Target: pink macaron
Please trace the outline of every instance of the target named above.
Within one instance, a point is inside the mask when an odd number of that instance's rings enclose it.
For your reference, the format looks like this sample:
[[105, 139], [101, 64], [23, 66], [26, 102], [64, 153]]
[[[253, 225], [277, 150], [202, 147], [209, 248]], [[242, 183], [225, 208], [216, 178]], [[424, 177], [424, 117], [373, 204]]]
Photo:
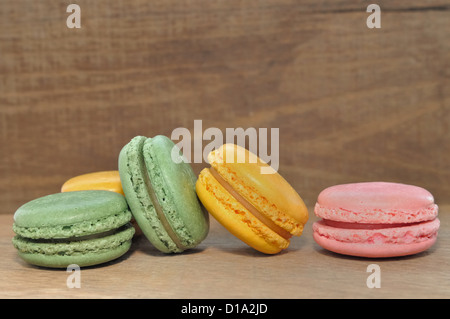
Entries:
[[368, 182], [331, 186], [320, 193], [314, 210], [316, 215], [323, 219], [313, 224], [313, 237], [320, 246], [328, 250], [341, 254], [371, 258], [404, 256], [418, 253], [427, 250], [435, 243], [440, 223], [438, 217], [438, 208], [431, 193], [420, 187], [405, 184], [381, 182]]

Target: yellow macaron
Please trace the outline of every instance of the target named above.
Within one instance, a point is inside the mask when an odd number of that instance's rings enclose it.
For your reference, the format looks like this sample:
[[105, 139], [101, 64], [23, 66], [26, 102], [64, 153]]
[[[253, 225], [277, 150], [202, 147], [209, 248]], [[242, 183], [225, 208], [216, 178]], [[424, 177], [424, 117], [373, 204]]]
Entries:
[[65, 192], [85, 190], [106, 190], [118, 193], [124, 195], [120, 178], [118, 171], [103, 171], [99, 172], [96, 172], [80, 175], [72, 178], [68, 180], [62, 185], [61, 192]]
[[[275, 254], [289, 246], [291, 236], [300, 236], [308, 219], [308, 211], [302, 199], [286, 180], [276, 171], [272, 170], [272, 174], [266, 174], [271, 167], [246, 149], [234, 144], [226, 144], [208, 154], [208, 160], [212, 167], [202, 169], [196, 184], [196, 189], [198, 196], [209, 213], [234, 235], [250, 246], [259, 251], [268, 254]], [[264, 175], [262, 169], [266, 170]]]

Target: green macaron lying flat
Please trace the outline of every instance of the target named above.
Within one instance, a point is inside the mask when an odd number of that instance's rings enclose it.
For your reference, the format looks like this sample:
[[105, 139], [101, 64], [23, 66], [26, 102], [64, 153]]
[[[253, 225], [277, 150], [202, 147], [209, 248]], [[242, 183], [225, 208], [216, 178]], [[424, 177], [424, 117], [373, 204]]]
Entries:
[[132, 216], [124, 197], [117, 193], [106, 191], [92, 190], [61, 193], [54, 194], [35, 199], [21, 206], [15, 213], [13, 228], [16, 235], [13, 239], [13, 244], [18, 250], [19, 256], [29, 263], [40, 266], [56, 268], [65, 268], [69, 265], [75, 264], [81, 267], [95, 265], [113, 260], [121, 256], [129, 250], [134, 233], [134, 229], [129, 222]]
[[[123, 190], [130, 208], [136, 221], [144, 234], [155, 247], [165, 253], [177, 253], [196, 246], [206, 237], [209, 230], [209, 221], [207, 212], [203, 210], [195, 192], [195, 186], [196, 178], [190, 165], [182, 160], [182, 154], [176, 146], [169, 138], [160, 135], [153, 138], [138, 136], [132, 139], [121, 151], [119, 157], [119, 169]], [[175, 160], [171, 159], [173, 154]]]

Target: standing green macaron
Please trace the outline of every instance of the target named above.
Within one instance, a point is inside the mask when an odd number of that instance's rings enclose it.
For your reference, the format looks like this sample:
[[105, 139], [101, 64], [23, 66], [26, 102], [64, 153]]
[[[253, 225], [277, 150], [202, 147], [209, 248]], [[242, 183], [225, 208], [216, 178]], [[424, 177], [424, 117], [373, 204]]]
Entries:
[[95, 265], [113, 260], [125, 254], [130, 248], [135, 229], [130, 224], [131, 215], [124, 196], [113, 192], [96, 190], [80, 191], [54, 194], [35, 199], [23, 205], [15, 212], [13, 230], [17, 234], [13, 239], [13, 244], [18, 250], [19, 256], [29, 263], [40, 266], [56, 268], [65, 268], [69, 265], [75, 264], [81, 267]]
[[177, 159], [182, 158], [182, 154], [174, 143], [169, 138], [160, 135], [153, 138], [138, 136], [132, 139], [121, 151], [119, 157], [119, 169], [123, 190], [130, 208], [136, 221], [144, 234], [157, 249], [165, 253], [177, 253], [196, 246], [207, 236], [209, 229], [209, 220], [208, 213], [203, 210], [195, 192], [195, 186], [196, 178], [190, 165], [184, 161], [172, 160], [172, 152]]

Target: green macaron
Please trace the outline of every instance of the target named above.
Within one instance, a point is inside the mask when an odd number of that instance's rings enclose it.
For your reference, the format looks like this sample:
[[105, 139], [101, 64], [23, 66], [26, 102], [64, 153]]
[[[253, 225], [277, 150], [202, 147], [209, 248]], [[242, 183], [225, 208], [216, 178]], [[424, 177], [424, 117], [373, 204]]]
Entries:
[[207, 236], [209, 229], [209, 218], [207, 212], [203, 210], [195, 191], [196, 178], [190, 165], [186, 162], [177, 146], [167, 137], [160, 135], [153, 138], [138, 136], [132, 139], [121, 151], [119, 157], [119, 171], [124, 193], [135, 220], [148, 240], [159, 250], [165, 253], [177, 253], [196, 246]]
[[95, 265], [110, 261], [121, 256], [129, 250], [134, 233], [134, 229], [129, 222], [132, 216], [124, 196], [113, 192], [96, 190], [82, 191], [58, 193], [35, 199], [23, 205], [15, 212], [14, 217], [13, 229], [16, 235], [13, 239], [13, 244], [17, 249], [20, 257], [31, 264], [54, 268], [65, 268], [69, 265], [75, 264], [81, 267]]

